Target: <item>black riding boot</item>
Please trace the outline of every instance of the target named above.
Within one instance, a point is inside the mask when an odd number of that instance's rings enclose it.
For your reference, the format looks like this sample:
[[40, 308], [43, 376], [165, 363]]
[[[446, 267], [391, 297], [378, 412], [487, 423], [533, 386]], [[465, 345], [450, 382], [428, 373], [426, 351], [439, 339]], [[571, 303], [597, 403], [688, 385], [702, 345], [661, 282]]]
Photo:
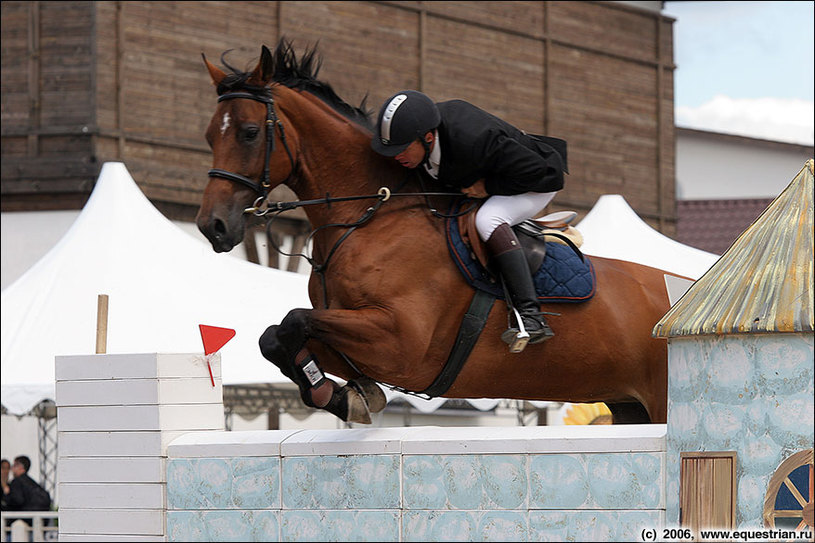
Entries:
[[[508, 224], [504, 223], [495, 230], [487, 242], [487, 246], [491, 253], [493, 263], [497, 268], [509, 292], [512, 304], [521, 316], [524, 329], [529, 335], [529, 343], [540, 343], [552, 337], [554, 333], [542, 317], [536, 291], [523, 250], [514, 232]], [[517, 325], [510, 328], [502, 335], [502, 339], [512, 347], [513, 352], [521, 352], [527, 343], [521, 338], [517, 338], [521, 329]]]

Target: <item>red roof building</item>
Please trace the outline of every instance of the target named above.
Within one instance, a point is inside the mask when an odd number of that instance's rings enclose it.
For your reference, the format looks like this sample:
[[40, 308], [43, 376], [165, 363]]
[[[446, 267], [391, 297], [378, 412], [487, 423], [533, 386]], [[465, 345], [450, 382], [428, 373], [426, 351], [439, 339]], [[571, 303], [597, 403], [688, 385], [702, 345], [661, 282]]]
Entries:
[[720, 255], [724, 253], [742, 232], [752, 224], [771, 202], [773, 198], [755, 198], [751, 199], [682, 200], [677, 200], [677, 241], [699, 249]]

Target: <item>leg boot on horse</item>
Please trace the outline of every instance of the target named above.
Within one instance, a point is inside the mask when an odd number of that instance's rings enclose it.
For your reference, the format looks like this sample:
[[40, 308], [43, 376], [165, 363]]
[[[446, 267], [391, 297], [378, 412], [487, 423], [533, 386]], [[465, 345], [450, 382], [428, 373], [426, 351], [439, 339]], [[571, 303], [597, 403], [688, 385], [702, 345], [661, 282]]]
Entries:
[[309, 329], [302, 310], [293, 310], [281, 324], [268, 327], [259, 340], [259, 345], [262, 355], [280, 369], [282, 373], [298, 385], [302, 400], [306, 406], [327, 410], [345, 422], [371, 423], [371, 415], [384, 409], [386, 402], [384, 394], [375, 382], [369, 378], [362, 377], [349, 381], [346, 386], [341, 386], [324, 374], [315, 355], [303, 346], [306, 342], [305, 332]]
[[[497, 268], [509, 292], [510, 300], [508, 300], [517, 311], [522, 322], [523, 328], [529, 335], [528, 343], [540, 343], [554, 336], [554, 333], [542, 317], [535, 287], [521, 245], [511, 227], [506, 222], [497, 228], [486, 243], [492, 257], [492, 261]], [[522, 328], [519, 322], [516, 327], [511, 327], [502, 335], [502, 339], [511, 346], [511, 352], [521, 352], [526, 346], [525, 336], [519, 337]]]

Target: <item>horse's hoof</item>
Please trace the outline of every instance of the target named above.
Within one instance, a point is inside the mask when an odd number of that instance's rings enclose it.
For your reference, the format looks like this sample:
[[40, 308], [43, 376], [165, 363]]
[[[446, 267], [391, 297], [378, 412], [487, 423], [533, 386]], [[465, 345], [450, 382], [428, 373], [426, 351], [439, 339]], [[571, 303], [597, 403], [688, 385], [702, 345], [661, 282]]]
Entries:
[[347, 422], [354, 422], [364, 424], [371, 424], [370, 410], [363, 396], [353, 388], [348, 388], [346, 396], [347, 408]]
[[363, 376], [348, 382], [348, 386], [355, 388], [362, 394], [367, 402], [368, 407], [371, 413], [377, 413], [383, 410], [387, 403], [387, 399], [384, 393], [374, 380], [365, 376]]

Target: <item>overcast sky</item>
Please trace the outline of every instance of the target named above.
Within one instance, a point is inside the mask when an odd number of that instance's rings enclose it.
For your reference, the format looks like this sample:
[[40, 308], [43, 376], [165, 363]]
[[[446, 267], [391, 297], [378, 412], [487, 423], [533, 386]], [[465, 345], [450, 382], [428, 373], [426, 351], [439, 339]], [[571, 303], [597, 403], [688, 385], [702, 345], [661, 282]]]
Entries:
[[813, 106], [813, 2], [687, 1], [665, 1], [663, 13], [674, 18], [675, 105], [676, 125], [683, 127], [703, 129], [767, 139], [812, 145], [815, 110]]

